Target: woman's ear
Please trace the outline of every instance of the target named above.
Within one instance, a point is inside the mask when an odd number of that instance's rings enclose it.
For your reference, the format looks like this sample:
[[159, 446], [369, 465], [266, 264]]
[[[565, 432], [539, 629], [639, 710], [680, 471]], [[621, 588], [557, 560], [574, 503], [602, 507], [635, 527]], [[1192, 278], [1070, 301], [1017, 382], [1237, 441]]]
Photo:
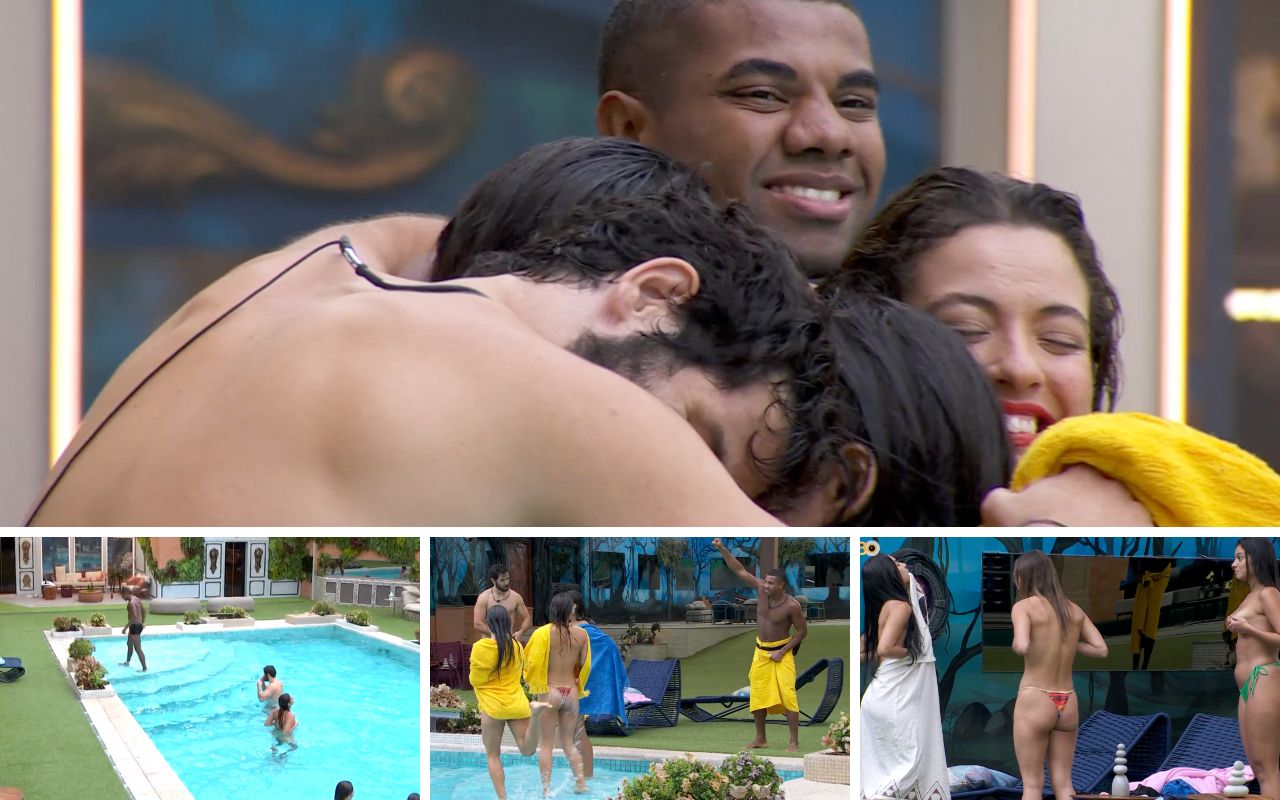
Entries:
[[[871, 449], [862, 443], [850, 442], [840, 449], [840, 456], [848, 467], [847, 473], [843, 470], [839, 471], [840, 478], [829, 484], [836, 506], [847, 509], [846, 514], [850, 516], [862, 511], [869, 503], [874, 493], [878, 476], [877, 464]], [[843, 478], [846, 474], [852, 476], [852, 486]]]

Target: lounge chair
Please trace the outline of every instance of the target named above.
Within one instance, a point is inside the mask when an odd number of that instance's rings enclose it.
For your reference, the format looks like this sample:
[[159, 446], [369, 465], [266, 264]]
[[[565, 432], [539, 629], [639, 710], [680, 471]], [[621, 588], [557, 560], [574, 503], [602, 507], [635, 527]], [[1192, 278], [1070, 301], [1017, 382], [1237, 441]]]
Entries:
[[588, 735], [630, 735], [632, 727], [672, 727], [677, 724], [679, 716], [681, 681], [680, 661], [675, 659], [657, 661], [653, 660], [634, 659], [627, 669], [629, 684], [651, 700], [626, 704], [628, 721], [626, 727], [617, 716], [595, 715], [589, 716], [584, 724]]
[[1215, 716], [1201, 713], [1194, 716], [1176, 744], [1156, 769], [1139, 774], [1132, 767], [1128, 773], [1137, 781], [1148, 775], [1177, 767], [1191, 767], [1208, 770], [1232, 765], [1238, 760], [1248, 764], [1241, 739], [1237, 718]]
[[[811, 682], [823, 671], [827, 670], [827, 683], [822, 700], [813, 715], [800, 711], [803, 726], [824, 723], [836, 706], [843, 692], [844, 676], [844, 661], [839, 657], [817, 661], [796, 679], [797, 690]], [[721, 719], [736, 721], [751, 722], [754, 718], [743, 718], [730, 716], [749, 708], [749, 698], [734, 695], [704, 696], [683, 699], [680, 703], [680, 713], [697, 723]], [[701, 708], [702, 704], [723, 706], [716, 714]], [[767, 719], [769, 723], [786, 724], [786, 719]]]
[[25, 670], [20, 659], [4, 657], [0, 659], [0, 683], [14, 683], [25, 674]]

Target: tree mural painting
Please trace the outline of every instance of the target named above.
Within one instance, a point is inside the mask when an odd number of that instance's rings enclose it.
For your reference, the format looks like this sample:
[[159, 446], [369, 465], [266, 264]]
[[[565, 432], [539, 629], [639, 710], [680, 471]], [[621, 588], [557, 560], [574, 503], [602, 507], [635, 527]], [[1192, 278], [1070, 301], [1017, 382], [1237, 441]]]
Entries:
[[717, 552], [711, 544], [711, 538], [698, 537], [689, 540], [689, 553], [693, 563], [694, 584], [696, 597], [703, 584], [703, 577], [709, 577], [711, 555]]
[[[893, 554], [903, 549], [914, 549], [932, 558], [946, 577], [949, 606], [948, 626], [935, 642], [939, 671], [939, 694], [949, 763], [977, 763], [1015, 773], [1017, 769], [1012, 747], [1012, 707], [1021, 673], [983, 672], [977, 655], [981, 654], [981, 570], [975, 567], [983, 551], [1025, 552], [1036, 548], [1052, 554], [1173, 557], [1193, 550], [1196, 556], [1230, 560], [1236, 539], [1219, 537], [1112, 538], [1104, 537], [922, 537], [900, 538], [877, 537], [884, 552]], [[1135, 672], [1089, 671], [1078, 661], [1077, 672], [1083, 673], [1086, 689], [1079, 690], [1081, 719], [1100, 709], [1120, 714], [1168, 713], [1173, 722], [1175, 737], [1198, 711], [1233, 717], [1238, 697], [1231, 672]]]
[[656, 548], [656, 557], [665, 569], [667, 577], [666, 606], [668, 620], [673, 619], [673, 605], [675, 590], [675, 576], [680, 560], [684, 558], [689, 549], [687, 540], [680, 538], [661, 538], [658, 542]]

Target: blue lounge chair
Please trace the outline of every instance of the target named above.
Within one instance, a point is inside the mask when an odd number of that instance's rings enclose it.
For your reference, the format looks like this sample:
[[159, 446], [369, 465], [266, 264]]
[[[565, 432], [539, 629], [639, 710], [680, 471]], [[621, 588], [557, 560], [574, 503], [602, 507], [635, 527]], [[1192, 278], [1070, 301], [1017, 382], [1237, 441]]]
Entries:
[[[1139, 780], [1149, 774], [1178, 767], [1192, 767], [1207, 770], [1230, 766], [1237, 760], [1248, 763], [1241, 739], [1237, 718], [1215, 716], [1201, 713], [1194, 716], [1174, 747], [1158, 768], [1133, 779]], [[1130, 775], [1135, 775], [1134, 770], [1130, 768]]]
[[[811, 682], [826, 669], [827, 683], [822, 700], [813, 715], [800, 711], [803, 725], [815, 725], [826, 721], [838, 703], [843, 691], [844, 677], [844, 667], [842, 658], [819, 659], [795, 680], [797, 690]], [[749, 708], [749, 699], [736, 695], [689, 697], [680, 701], [680, 713], [697, 723], [719, 719], [735, 721], [752, 722], [752, 719], [731, 716]], [[711, 705], [719, 704], [722, 708], [714, 714], [703, 708], [702, 704]], [[766, 720], [771, 723], [786, 724], [785, 718]]]
[[0, 659], [0, 682], [5, 683], [11, 683], [15, 682], [25, 674], [25, 670], [20, 659], [4, 657]]
[[680, 662], [675, 659], [657, 661], [634, 659], [627, 669], [629, 684], [651, 700], [627, 704], [627, 726], [616, 716], [596, 715], [588, 716], [584, 724], [588, 735], [629, 735], [633, 727], [673, 727], [678, 723], [681, 683]]

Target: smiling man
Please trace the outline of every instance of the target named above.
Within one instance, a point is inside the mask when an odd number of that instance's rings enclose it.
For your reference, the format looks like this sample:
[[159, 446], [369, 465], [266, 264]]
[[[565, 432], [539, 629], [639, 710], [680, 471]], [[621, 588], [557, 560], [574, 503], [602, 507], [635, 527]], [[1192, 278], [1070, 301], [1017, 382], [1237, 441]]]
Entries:
[[885, 169], [885, 151], [877, 112], [878, 90], [867, 33], [857, 14], [841, 0], [619, 0], [606, 24], [600, 49], [597, 127], [601, 134], [631, 138], [662, 150], [687, 163], [705, 177], [721, 200], [739, 199], [789, 245], [807, 276], [814, 278], [836, 271], [873, 210]]

